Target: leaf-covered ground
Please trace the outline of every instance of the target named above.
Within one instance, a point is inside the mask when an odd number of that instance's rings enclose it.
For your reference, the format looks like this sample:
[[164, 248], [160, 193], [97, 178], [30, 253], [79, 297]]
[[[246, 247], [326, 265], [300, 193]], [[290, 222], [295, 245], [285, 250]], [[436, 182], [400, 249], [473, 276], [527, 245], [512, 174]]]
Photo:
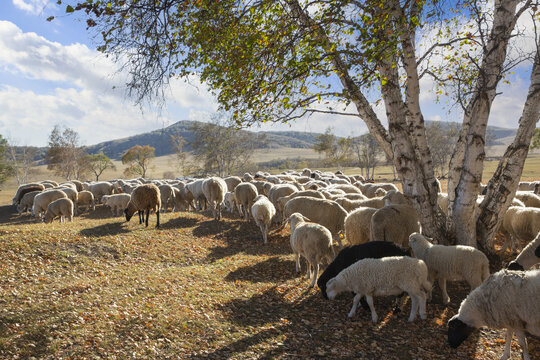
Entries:
[[[496, 359], [502, 355], [504, 340], [503, 332], [485, 329], [475, 333], [456, 351], [446, 344], [446, 322], [456, 311], [469, 289], [464, 284], [450, 283], [449, 290], [452, 301], [448, 308], [442, 307], [439, 288], [435, 288], [433, 302], [428, 304], [428, 320], [407, 323], [410, 304], [406, 305], [404, 313], [392, 314], [392, 298], [376, 298], [374, 303], [382, 322], [372, 325], [369, 312], [360, 309], [353, 321], [346, 318], [353, 297], [344, 295], [334, 302], [322, 299], [318, 290], [306, 291], [308, 284], [304, 273], [297, 275], [290, 250], [288, 230], [270, 232], [269, 245], [263, 245], [257, 227], [231, 216], [220, 222], [212, 220], [207, 214], [167, 213], [162, 215], [162, 229], [144, 228], [134, 219], [128, 224], [120, 217], [114, 218], [102, 207], [69, 223], [37, 224], [27, 216], [18, 217], [9, 206], [0, 207], [0, 357], [8, 359], [25, 358], [51, 359], [134, 358], [210, 359], [293, 358], [420, 359]], [[540, 359], [540, 341], [529, 336], [529, 348], [533, 359]], [[514, 359], [520, 350], [514, 338], [513, 347]]]

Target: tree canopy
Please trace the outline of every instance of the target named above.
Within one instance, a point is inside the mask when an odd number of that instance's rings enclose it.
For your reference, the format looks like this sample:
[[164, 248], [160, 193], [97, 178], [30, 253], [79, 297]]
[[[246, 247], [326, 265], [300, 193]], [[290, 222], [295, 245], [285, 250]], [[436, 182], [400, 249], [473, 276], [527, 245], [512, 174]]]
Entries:
[[121, 160], [123, 164], [128, 164], [128, 167], [124, 171], [126, 175], [138, 175], [144, 178], [146, 175], [150, 165], [151, 161], [155, 156], [155, 148], [151, 146], [147, 145], [142, 146], [140, 145], [136, 145], [127, 150], [125, 154], [122, 156]]

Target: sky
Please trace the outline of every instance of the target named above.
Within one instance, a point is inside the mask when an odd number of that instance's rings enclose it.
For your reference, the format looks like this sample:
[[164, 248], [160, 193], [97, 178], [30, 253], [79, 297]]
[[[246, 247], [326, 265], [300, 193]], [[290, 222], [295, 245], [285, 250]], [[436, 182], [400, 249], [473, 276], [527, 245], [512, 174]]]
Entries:
[[[86, 24], [75, 16], [66, 16], [54, 0], [0, 0], [0, 134], [18, 145], [46, 146], [49, 133], [56, 124], [74, 129], [79, 133], [83, 145], [92, 145], [103, 141], [112, 140], [162, 128], [181, 120], [206, 120], [219, 107], [215, 99], [197, 79], [190, 79], [189, 83], [180, 79], [172, 79], [166, 106], [160, 112], [153, 108], [136, 106], [124, 91], [125, 77], [111, 60], [95, 50], [96, 44], [86, 29]], [[517, 127], [529, 83], [526, 67], [521, 67], [510, 79], [510, 84], [501, 86], [499, 95], [492, 108], [490, 125], [512, 128]], [[366, 132], [367, 128], [358, 117], [317, 114], [290, 124], [266, 124], [259, 128], [253, 126], [250, 130], [288, 130], [322, 132], [331, 125], [338, 136], [358, 135]], [[436, 103], [429, 81], [422, 82], [421, 103], [425, 119], [445, 121], [460, 121], [460, 112]], [[385, 117], [383, 106], [374, 108], [381, 118]], [[57, 16], [53, 22], [45, 21], [51, 15]]]

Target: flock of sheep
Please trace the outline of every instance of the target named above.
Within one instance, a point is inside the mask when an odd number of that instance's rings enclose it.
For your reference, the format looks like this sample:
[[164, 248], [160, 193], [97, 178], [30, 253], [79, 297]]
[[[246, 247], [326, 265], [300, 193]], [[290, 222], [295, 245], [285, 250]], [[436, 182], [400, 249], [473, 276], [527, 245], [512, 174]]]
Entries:
[[[20, 213], [31, 211], [36, 218], [50, 223], [55, 218], [72, 220], [83, 208], [95, 210], [96, 202], [109, 206], [113, 215], [125, 215], [127, 222], [138, 211], [139, 221], [147, 226], [150, 212], [156, 213], [158, 228], [160, 211], [197, 211], [211, 209], [215, 220], [220, 220], [223, 209], [238, 214], [248, 222], [252, 218], [260, 229], [263, 241], [267, 243], [269, 230], [273, 224], [282, 227], [289, 223], [291, 247], [296, 259], [296, 271], [300, 272], [300, 256], [307, 260], [306, 278], [311, 279], [310, 288], [317, 283], [324, 298], [333, 299], [341, 292], [354, 292], [355, 296], [348, 317], [354, 316], [359, 303], [370, 309], [373, 323], [379, 320], [372, 301], [374, 296], [407, 294], [411, 300], [410, 322], [418, 316], [426, 319], [426, 300], [430, 299], [434, 281], [438, 280], [444, 304], [450, 303], [445, 281], [467, 281], [472, 291], [462, 303], [458, 313], [449, 321], [448, 340], [452, 347], [458, 347], [476, 327], [507, 328], [506, 345], [502, 359], [509, 359], [512, 334], [516, 333], [525, 359], [530, 359], [527, 348], [525, 332], [540, 337], [540, 270], [528, 270], [540, 262], [540, 200], [538, 183], [522, 183], [516, 197], [504, 217], [501, 230], [508, 240], [504, 246], [520, 247], [523, 242], [528, 244], [510, 264], [509, 268], [490, 275], [488, 258], [474, 247], [437, 245], [422, 234], [418, 216], [411, 202], [392, 183], [368, 183], [359, 175], [350, 176], [303, 169], [301, 173], [289, 170], [277, 176], [259, 172], [253, 176], [247, 173], [240, 177], [170, 180], [121, 179], [105, 182], [85, 183], [75, 180], [60, 184], [49, 180], [20, 186], [12, 201]], [[446, 210], [447, 196], [440, 192], [439, 201], [442, 211]], [[320, 266], [328, 265], [319, 278]]]

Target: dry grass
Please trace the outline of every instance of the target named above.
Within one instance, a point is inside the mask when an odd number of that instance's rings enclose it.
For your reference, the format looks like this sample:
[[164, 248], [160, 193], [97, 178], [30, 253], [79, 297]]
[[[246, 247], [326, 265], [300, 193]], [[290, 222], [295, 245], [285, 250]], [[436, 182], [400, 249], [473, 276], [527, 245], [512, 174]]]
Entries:
[[[381, 323], [373, 326], [368, 312], [360, 311], [352, 321], [346, 318], [352, 297], [344, 296], [332, 302], [323, 299], [317, 290], [306, 291], [309, 282], [295, 273], [287, 230], [271, 232], [268, 245], [263, 246], [260, 234], [255, 225], [228, 215], [221, 223], [210, 219], [209, 214], [177, 213], [162, 214], [162, 229], [144, 228], [133, 218], [129, 224], [120, 218], [112, 218], [102, 206], [70, 223], [37, 224], [26, 216], [17, 217], [10, 206], [1, 206], [0, 214], [0, 358], [79, 359], [102, 358], [113, 359], [136, 358], [208, 359], [287, 358], [432, 359], [492, 359], [502, 356], [502, 331], [484, 330], [477, 332], [456, 351], [446, 345], [446, 322], [454, 314], [468, 290], [463, 284], [452, 283], [448, 289], [453, 301], [448, 308], [442, 307], [439, 289], [434, 290], [434, 302], [428, 305], [428, 320], [407, 323], [407, 314], [391, 314], [392, 299], [379, 298], [375, 300]], [[531, 358], [540, 358], [540, 341], [530, 338]], [[154, 215], [149, 223], [156, 224]]]

